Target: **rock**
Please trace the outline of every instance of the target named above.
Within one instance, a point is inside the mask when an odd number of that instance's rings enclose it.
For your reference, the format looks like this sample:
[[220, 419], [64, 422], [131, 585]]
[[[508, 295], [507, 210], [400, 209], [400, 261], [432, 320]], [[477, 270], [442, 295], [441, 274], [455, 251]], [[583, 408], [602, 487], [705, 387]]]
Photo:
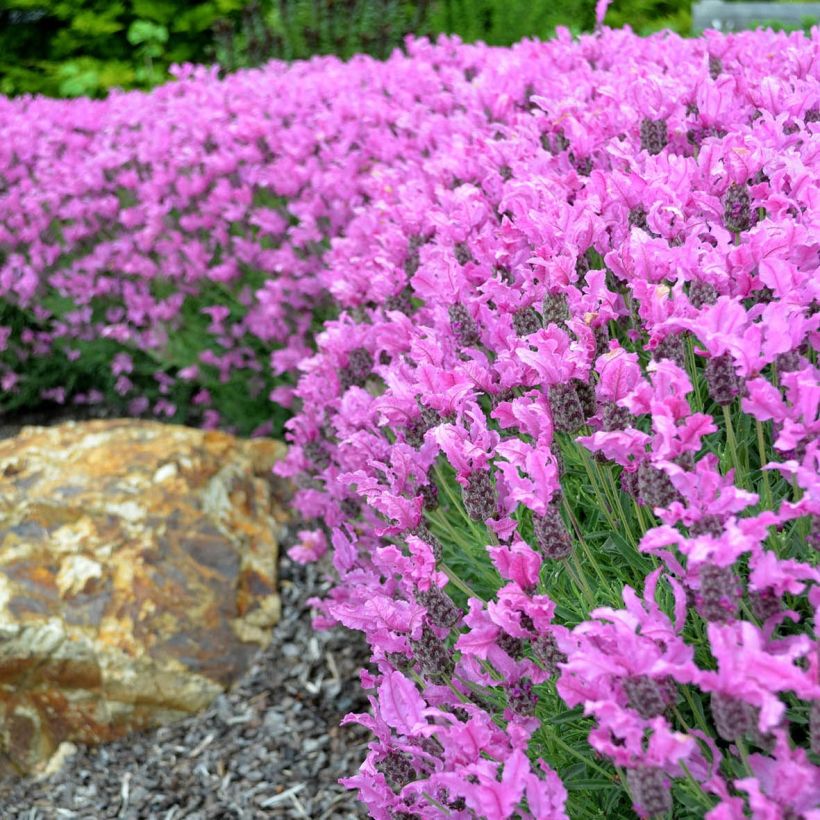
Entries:
[[242, 675], [259, 649], [267, 645], [281, 609], [276, 584], [277, 538], [285, 514], [274, 497], [271, 467], [285, 452], [283, 444], [269, 440], [240, 440], [223, 433], [131, 420], [108, 420], [24, 429], [17, 437], [0, 441], [0, 773], [40, 773], [63, 742], [96, 743], [172, 721], [201, 710]]
[[50, 777], [63, 769], [70, 760], [78, 751], [78, 747], [75, 744], [65, 741], [60, 743], [53, 755], [47, 762], [39, 777], [43, 779]]

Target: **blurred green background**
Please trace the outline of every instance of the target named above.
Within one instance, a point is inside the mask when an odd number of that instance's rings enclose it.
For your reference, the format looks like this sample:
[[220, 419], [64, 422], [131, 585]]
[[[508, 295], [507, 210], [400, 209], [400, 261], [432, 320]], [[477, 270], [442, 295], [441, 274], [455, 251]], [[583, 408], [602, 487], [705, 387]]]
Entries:
[[[257, 65], [271, 58], [295, 59], [333, 52], [344, 58], [361, 51], [385, 58], [411, 32], [423, 35], [455, 32], [468, 41], [479, 40], [505, 46], [529, 35], [547, 39], [560, 24], [576, 33], [593, 28], [595, 0], [0, 0], [0, 92], [9, 95], [37, 92], [55, 96], [102, 96], [111, 87], [148, 88], [167, 79], [167, 67], [174, 62], [218, 63], [228, 70]], [[613, 27], [629, 24], [640, 35], [668, 27], [684, 35], [691, 31], [690, 0], [613, 0], [605, 21]]]
[[[295, 59], [332, 52], [346, 58], [359, 51], [385, 57], [411, 32], [432, 35], [442, 32], [458, 33], [466, 40], [480, 39], [492, 44], [509, 44], [527, 36], [549, 37], [560, 24], [578, 32], [594, 26], [594, 0], [186, 0], [0, 0], [0, 92], [10, 96], [33, 91], [55, 96], [103, 95], [108, 87], [147, 88], [167, 79], [167, 67], [174, 62], [218, 62], [228, 70], [259, 64], [271, 58]], [[612, 25], [631, 24], [639, 33], [670, 27], [685, 33], [690, 27], [689, 0], [614, 0], [606, 21]]]

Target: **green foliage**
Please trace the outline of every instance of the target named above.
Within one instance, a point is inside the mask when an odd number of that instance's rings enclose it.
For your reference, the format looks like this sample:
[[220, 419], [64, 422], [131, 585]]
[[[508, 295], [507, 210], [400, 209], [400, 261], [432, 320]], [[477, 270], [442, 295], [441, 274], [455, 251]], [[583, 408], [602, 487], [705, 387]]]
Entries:
[[[54, 96], [102, 96], [110, 87], [148, 88], [166, 80], [171, 63], [216, 61], [227, 70], [257, 65], [269, 59], [305, 59], [317, 54], [336, 54], [345, 60], [359, 52], [385, 58], [411, 33], [422, 35], [457, 34], [467, 42], [480, 40], [493, 45], [507, 45], [526, 37], [550, 38], [558, 25], [567, 27], [576, 34], [593, 28], [595, 0], [186, 0], [5, 0], [0, 9], [0, 92], [11, 95], [36, 91]], [[690, 0], [613, 0], [605, 21], [612, 27], [628, 25], [641, 35], [667, 28], [687, 35], [691, 30]]]
[[[25, 359], [25, 377], [15, 391], [0, 391], [0, 417], [47, 406], [56, 409], [53, 402], [44, 402], [43, 395], [64, 388], [67, 397], [96, 390], [104, 396], [102, 406], [114, 416], [130, 416], [134, 414], [130, 404], [137, 395], [147, 398], [152, 408], [159, 399], [173, 405], [173, 413], [163, 419], [170, 422], [198, 426], [203, 422], [202, 408], [193, 401], [194, 394], [203, 389], [211, 393], [213, 406], [220, 414], [222, 424], [245, 437], [263, 423], [271, 423], [279, 436], [289, 412], [268, 400], [269, 393], [282, 379], [274, 380], [269, 372], [235, 367], [224, 382], [215, 366], [201, 364], [200, 355], [207, 349], [220, 356], [226, 352], [207, 331], [208, 320], [202, 315], [202, 307], [220, 302], [230, 305], [232, 321], [237, 320], [244, 308], [226, 286], [213, 284], [183, 303], [180, 320], [169, 332], [167, 345], [161, 350], [134, 347], [101, 337], [90, 339], [56, 339], [48, 356], [34, 355], [20, 339], [27, 333], [47, 330], [46, 322], [37, 318], [31, 310], [0, 299], [0, 325], [12, 328], [9, 349], [0, 353], [0, 360], [12, 367], [19, 365], [21, 350]], [[58, 322], [77, 310], [73, 300], [44, 287], [38, 302]], [[127, 353], [133, 361], [133, 369], [128, 375], [135, 388], [125, 397], [118, 392], [111, 362], [118, 353]], [[257, 338], [247, 335], [241, 341], [244, 346], [254, 351], [256, 360], [263, 363], [271, 352]], [[94, 300], [94, 321], [102, 321], [106, 309], [116, 303]], [[180, 370], [198, 364], [199, 376], [190, 381], [177, 377]], [[158, 372], [175, 378], [169, 391], [160, 390]], [[253, 272], [244, 281], [258, 285], [265, 274]], [[154, 295], [158, 297], [164, 283], [157, 282]], [[174, 292], [174, 286], [168, 286], [167, 294]], [[145, 417], [153, 417], [146, 407]]]
[[457, 33], [466, 41], [480, 40], [493, 45], [508, 45], [526, 37], [547, 38], [553, 34], [556, 26], [565, 26], [577, 33], [591, 28], [594, 23], [595, 0], [441, 0], [432, 8], [431, 21], [433, 31]]
[[219, 64], [231, 68], [252, 65], [270, 57], [289, 60], [308, 58], [316, 54], [336, 54], [346, 59], [357, 53], [368, 53], [381, 58], [388, 56], [393, 49], [399, 46], [408, 33], [428, 33], [431, 0], [308, 0], [249, 0], [236, 22], [226, 21], [219, 24], [215, 31], [215, 51]]
[[182, 3], [171, 0], [59, 0], [53, 3], [42, 0], [4, 0], [0, 13], [0, 92], [10, 95], [31, 92], [60, 96], [101, 96], [111, 87], [148, 88], [168, 79], [167, 68], [173, 62], [207, 62], [213, 55], [213, 27], [219, 21], [232, 19], [246, 4], [246, 0], [204, 0]]
[[[56, 96], [103, 96], [110, 87], [149, 88], [168, 79], [167, 69], [171, 63], [216, 61], [227, 70], [256, 65], [271, 58], [304, 59], [316, 54], [336, 54], [345, 59], [362, 52], [385, 58], [410, 34], [458, 33], [465, 41], [482, 40], [491, 44], [509, 44], [527, 36], [550, 37], [558, 25], [566, 25], [575, 33], [592, 28], [594, 21], [594, 0], [193, 0], [184, 3], [174, 0], [5, 0], [0, 9], [0, 92], [11, 95], [33, 92]], [[637, 31], [669, 25], [680, 31], [689, 30], [688, 0], [615, 0], [611, 16], [613, 23], [631, 22]]]
[[606, 24], [612, 27], [621, 27], [628, 24], [637, 34], [647, 34], [664, 29], [670, 29], [682, 34], [689, 34], [691, 30], [690, 0], [614, 0], [606, 15]]

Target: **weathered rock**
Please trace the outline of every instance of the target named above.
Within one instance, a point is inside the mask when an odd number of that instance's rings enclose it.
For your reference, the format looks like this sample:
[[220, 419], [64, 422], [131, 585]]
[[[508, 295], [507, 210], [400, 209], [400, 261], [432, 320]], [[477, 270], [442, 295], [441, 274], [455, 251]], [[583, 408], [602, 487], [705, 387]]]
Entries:
[[270, 440], [239, 440], [227, 434], [131, 420], [105, 420], [47, 428], [25, 428], [16, 438], [0, 441], [0, 773], [40, 771], [63, 741], [101, 742], [195, 713], [242, 675], [255, 653], [267, 644], [281, 607], [276, 589], [277, 534], [284, 517], [273, 496], [270, 468], [284, 453], [284, 445]]

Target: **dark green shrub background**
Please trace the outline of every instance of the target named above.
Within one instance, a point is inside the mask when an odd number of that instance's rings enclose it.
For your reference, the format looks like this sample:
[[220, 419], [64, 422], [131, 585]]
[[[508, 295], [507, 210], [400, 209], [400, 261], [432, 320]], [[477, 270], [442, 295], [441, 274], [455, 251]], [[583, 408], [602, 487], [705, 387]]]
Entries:
[[[549, 37], [560, 24], [576, 33], [593, 28], [595, 0], [0, 0], [0, 93], [15, 95], [31, 92], [57, 96], [103, 96], [110, 87], [149, 88], [167, 79], [167, 67], [174, 62], [219, 63], [228, 70], [260, 64], [269, 58], [294, 59], [333, 53], [345, 58], [361, 51], [385, 58], [410, 33], [433, 36], [441, 32], [456, 33], [467, 41], [482, 40], [493, 45], [507, 45], [527, 36]], [[667, 27], [685, 35], [691, 31], [690, 0], [613, 0], [606, 22], [615, 27], [628, 24], [641, 35]]]
[[[442, 32], [457, 33], [469, 41], [480, 39], [501, 46], [528, 36], [549, 37], [557, 25], [565, 25], [576, 32], [593, 27], [595, 0], [0, 0], [0, 92], [10, 95], [35, 92], [56, 96], [102, 96], [110, 87], [147, 88], [167, 79], [167, 66], [176, 62], [218, 62], [228, 69], [259, 64], [269, 58], [297, 59], [331, 52], [346, 58], [359, 51], [385, 58], [409, 32], [433, 35]], [[614, 0], [607, 21], [613, 25], [629, 23], [639, 34], [669, 26], [685, 34], [690, 28], [689, 0]]]

